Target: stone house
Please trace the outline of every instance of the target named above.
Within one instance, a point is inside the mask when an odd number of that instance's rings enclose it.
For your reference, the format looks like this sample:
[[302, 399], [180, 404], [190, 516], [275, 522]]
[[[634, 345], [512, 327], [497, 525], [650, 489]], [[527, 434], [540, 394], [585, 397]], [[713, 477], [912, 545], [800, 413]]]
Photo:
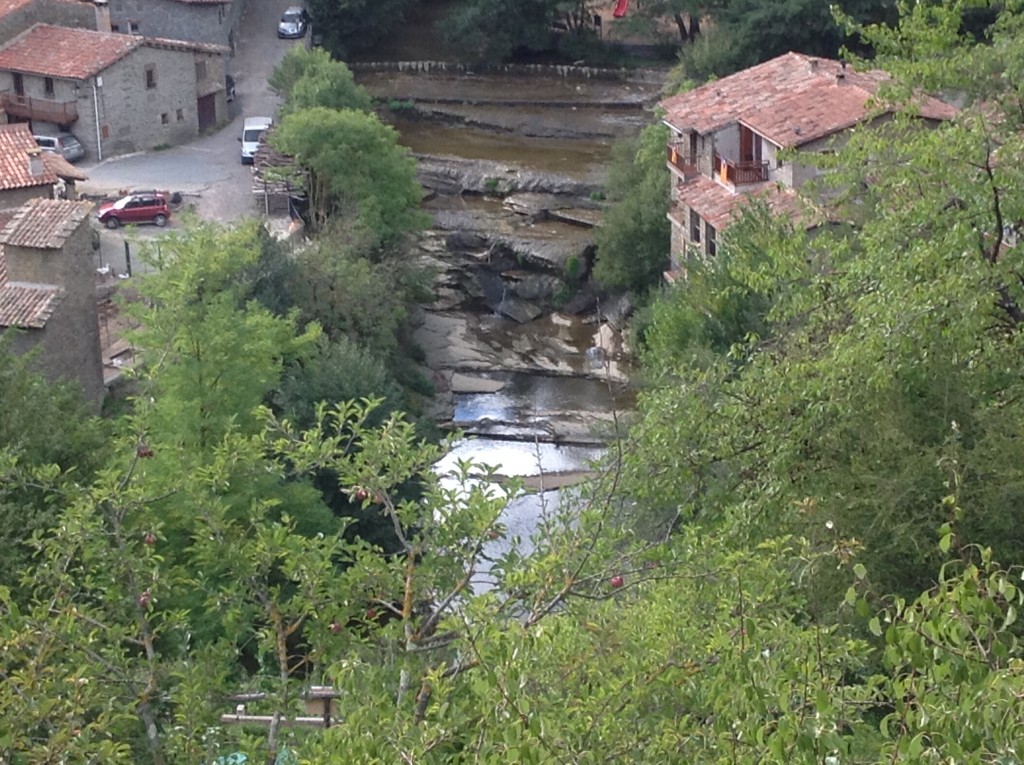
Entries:
[[[855, 72], [844, 63], [790, 52], [774, 59], [661, 101], [663, 120], [671, 132], [666, 161], [672, 177], [669, 219], [672, 229], [669, 281], [677, 274], [685, 252], [696, 249], [706, 256], [715, 256], [720, 234], [751, 200], [762, 200], [774, 214], [798, 217], [805, 208], [797, 191], [818, 173], [813, 163], [800, 157], [838, 149], [848, 138], [852, 127], [891, 119], [892, 112], [874, 103], [880, 86], [889, 79], [882, 71]], [[915, 102], [918, 116], [931, 124], [954, 118], [957, 109], [926, 95]], [[813, 216], [804, 218], [802, 225], [813, 226]]]
[[101, 10], [99, 25], [100, 30], [178, 39], [225, 46], [233, 53], [244, 6], [243, 0], [110, 0], [96, 3]]
[[98, 410], [105, 394], [97, 306], [92, 230], [89, 221], [92, 206], [88, 202], [50, 199], [32, 199], [21, 206], [0, 233], [0, 333], [12, 336], [12, 348], [17, 353], [38, 352], [37, 362], [43, 374], [50, 380], [64, 379], [79, 382], [86, 397]]
[[5, 43], [36, 23], [42, 23], [81, 29], [97, 29], [97, 16], [95, 8], [91, 3], [80, 0], [0, 0], [0, 44]]
[[10, 121], [29, 121], [34, 132], [73, 131], [85, 147], [88, 158], [99, 160], [109, 156], [185, 142], [227, 118], [224, 58], [228, 51], [224, 46], [36, 24], [0, 48], [0, 99]]
[[88, 177], [57, 154], [42, 152], [36, 143], [26, 123], [0, 125], [0, 211], [10, 210], [33, 198], [76, 198], [75, 183]]

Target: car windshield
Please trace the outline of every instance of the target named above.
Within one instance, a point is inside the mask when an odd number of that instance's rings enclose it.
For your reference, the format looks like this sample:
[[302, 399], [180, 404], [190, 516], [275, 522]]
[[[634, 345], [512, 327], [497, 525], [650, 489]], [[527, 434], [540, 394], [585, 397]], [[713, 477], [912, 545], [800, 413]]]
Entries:
[[291, 12], [289, 13], [285, 13], [282, 18], [282, 23], [290, 23], [297, 24], [301, 19], [301, 12]]
[[130, 197], [125, 197], [118, 200], [112, 205], [113, 209], [121, 210], [124, 209], [133, 198], [129, 196]]
[[265, 131], [262, 127], [258, 129], [249, 129], [244, 131], [243, 138], [244, 142], [258, 142], [262, 133]]

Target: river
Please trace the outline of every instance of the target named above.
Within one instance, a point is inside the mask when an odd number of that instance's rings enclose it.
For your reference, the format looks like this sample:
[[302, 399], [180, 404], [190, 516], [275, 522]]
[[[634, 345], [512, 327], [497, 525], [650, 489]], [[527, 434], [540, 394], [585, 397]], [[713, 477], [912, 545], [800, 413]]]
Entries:
[[651, 108], [658, 99], [664, 72], [648, 70], [628, 74], [580, 67], [526, 66], [480, 71], [442, 62], [430, 30], [444, 3], [422, 6], [400, 34], [352, 66], [358, 82], [391, 108], [389, 119], [420, 161], [422, 181], [436, 193], [427, 205], [436, 225], [421, 247], [422, 265], [435, 273], [436, 301], [422, 312], [417, 333], [438, 390], [437, 420], [467, 435], [438, 467], [442, 473], [461, 458], [494, 466], [500, 475], [522, 477], [530, 491], [510, 504], [502, 521], [525, 548], [541, 516], [563, 499], [564, 487], [583, 478], [636, 400], [629, 384], [629, 354], [619, 330], [622, 321], [608, 321], [599, 290], [585, 279], [567, 277], [572, 270], [589, 270], [593, 254], [593, 225], [600, 225], [602, 190], [615, 141], [633, 136], [654, 119]]

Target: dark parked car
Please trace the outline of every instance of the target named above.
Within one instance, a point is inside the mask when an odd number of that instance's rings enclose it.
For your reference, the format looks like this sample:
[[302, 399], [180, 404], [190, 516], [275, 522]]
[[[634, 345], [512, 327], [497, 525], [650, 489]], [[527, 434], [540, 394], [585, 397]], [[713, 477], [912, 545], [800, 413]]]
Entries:
[[35, 140], [42, 150], [62, 155], [68, 162], [75, 162], [83, 158], [85, 154], [84, 148], [80, 141], [71, 133], [60, 133], [56, 135], [34, 135]]
[[304, 37], [307, 30], [309, 19], [307, 12], [302, 7], [289, 7], [284, 13], [278, 27], [277, 33], [279, 38], [290, 39], [298, 39]]
[[170, 212], [166, 198], [163, 194], [144, 192], [129, 194], [113, 202], [102, 203], [98, 211], [99, 220], [108, 228], [115, 229], [124, 224], [152, 223], [161, 228], [166, 225], [170, 216]]

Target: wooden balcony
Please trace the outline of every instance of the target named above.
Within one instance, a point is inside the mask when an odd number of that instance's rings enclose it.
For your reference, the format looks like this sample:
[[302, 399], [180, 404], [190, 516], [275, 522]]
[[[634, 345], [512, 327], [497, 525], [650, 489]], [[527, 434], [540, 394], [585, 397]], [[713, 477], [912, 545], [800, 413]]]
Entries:
[[769, 179], [768, 165], [767, 161], [736, 162], [727, 159], [716, 153], [714, 157], [714, 173], [722, 182], [734, 185], [740, 185], [764, 182]]
[[679, 145], [669, 144], [667, 147], [667, 160], [670, 165], [675, 168], [686, 178], [693, 176], [698, 174], [697, 157], [689, 154], [689, 152]]
[[7, 114], [16, 117], [53, 123], [63, 126], [68, 126], [78, 120], [77, 101], [58, 101], [50, 99], [31, 97], [18, 94], [12, 91], [2, 91], [0, 95], [0, 103]]

